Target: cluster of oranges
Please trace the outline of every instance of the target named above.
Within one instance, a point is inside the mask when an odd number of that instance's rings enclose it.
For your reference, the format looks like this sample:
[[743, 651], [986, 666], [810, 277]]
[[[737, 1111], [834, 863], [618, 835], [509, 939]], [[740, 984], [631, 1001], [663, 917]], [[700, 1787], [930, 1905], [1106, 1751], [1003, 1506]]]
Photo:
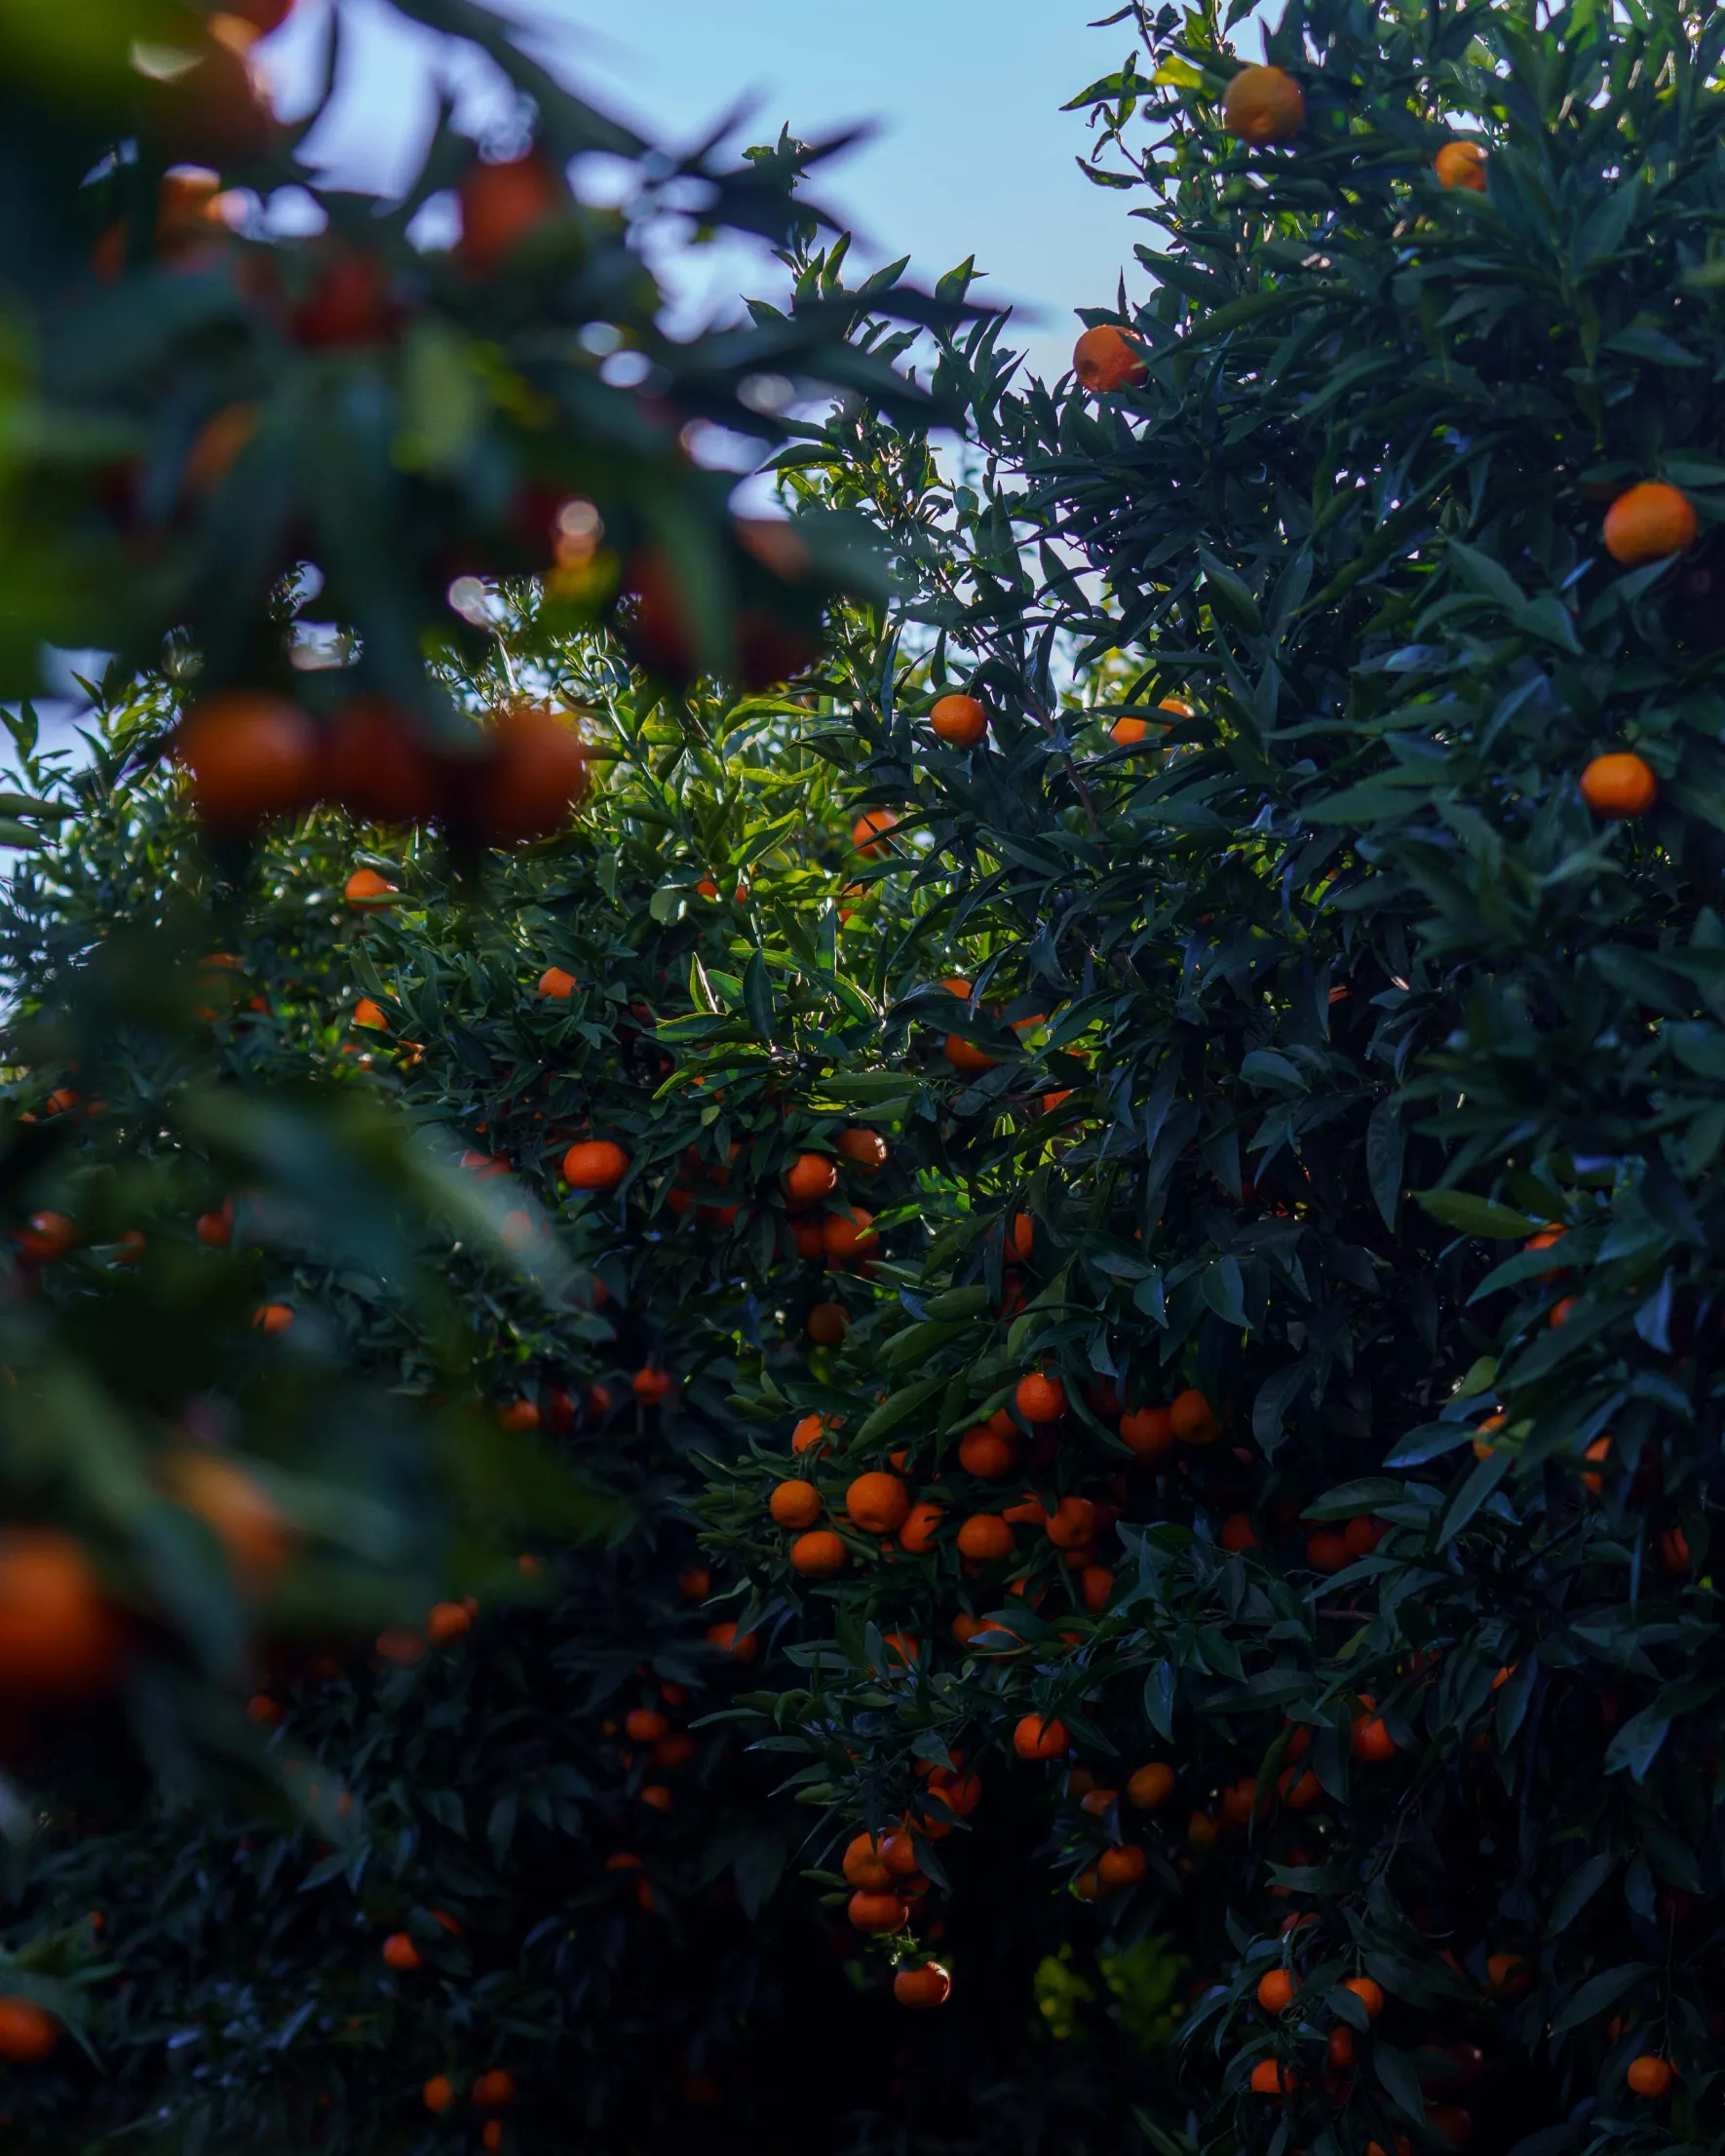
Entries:
[[298, 814], [321, 800], [339, 804], [364, 821], [414, 822], [436, 819], [479, 844], [510, 844], [560, 830], [590, 789], [592, 750], [567, 716], [542, 707], [513, 706], [458, 746], [434, 743], [404, 714], [376, 698], [361, 698], [342, 708], [325, 729], [295, 703], [266, 691], [240, 689], [210, 694], [189, 708], [176, 735], [175, 753], [187, 772], [194, 807], [207, 829], [229, 835], [249, 833], [270, 818]]

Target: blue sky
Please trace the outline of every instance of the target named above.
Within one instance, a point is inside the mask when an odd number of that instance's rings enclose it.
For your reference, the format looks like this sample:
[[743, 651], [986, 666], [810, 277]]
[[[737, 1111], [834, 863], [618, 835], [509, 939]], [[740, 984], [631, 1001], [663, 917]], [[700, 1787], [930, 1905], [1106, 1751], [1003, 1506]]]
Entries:
[[[980, 296], [1023, 306], [1023, 340], [1040, 371], [1058, 372], [1076, 336], [1075, 306], [1110, 303], [1136, 236], [1121, 195], [1094, 187], [1075, 167], [1089, 142], [1083, 116], [1058, 110], [1068, 97], [1123, 60], [1132, 42], [1127, 28], [1090, 29], [1098, 0], [633, 0], [626, 7], [587, 0], [513, 0], [512, 12], [544, 26], [542, 48], [595, 100], [676, 143], [692, 140], [740, 101], [750, 109], [737, 141], [768, 139], [784, 121], [808, 139], [861, 121], [876, 126], [875, 137], [827, 170], [819, 196], [857, 229], [859, 253], [871, 265], [906, 252], [926, 282], [974, 252], [988, 276]], [[383, 186], [401, 172], [422, 121], [439, 56], [429, 40], [403, 37], [384, 0], [348, 0], [350, 90], [320, 145], [336, 168]], [[716, 307], [743, 286], [759, 291], [774, 271], [725, 253], [701, 266], [690, 304]], [[327, 0], [306, 0], [276, 46], [290, 81]]]

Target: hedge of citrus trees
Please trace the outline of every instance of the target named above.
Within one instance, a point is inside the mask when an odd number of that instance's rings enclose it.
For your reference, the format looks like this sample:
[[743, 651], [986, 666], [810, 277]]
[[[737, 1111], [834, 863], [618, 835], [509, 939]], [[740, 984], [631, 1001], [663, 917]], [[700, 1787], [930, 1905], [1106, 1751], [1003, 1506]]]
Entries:
[[[838, 1825], [829, 1888], [906, 1972], [930, 1955], [931, 1919], [1001, 1889], [977, 1826], [1034, 1789], [1077, 1937], [1171, 1932], [1198, 1975], [1183, 2055], [1213, 2133], [1265, 2148], [1652, 2146], [1717, 2139], [1720, 2035], [1718, 1635], [1709, 1557], [1717, 1492], [1720, 732], [1713, 528], [1718, 519], [1720, 21], [1706, 10], [1290, 6], [1258, 67], [1238, 61], [1215, 13], [1134, 10], [1139, 56], [1090, 91], [1098, 181], [1138, 196], [1146, 301], [1094, 312], [1062, 392], [1012, 388], [992, 326], [946, 344], [940, 377], [966, 396], [980, 454], [963, 486], [939, 481], [916, 435], [847, 414], [785, 460], [901, 547], [937, 705], [858, 667], [848, 760], [870, 881], [909, 894], [875, 1054], [939, 1169], [874, 1224], [880, 1253], [832, 1378], [756, 1393], [758, 1446], [706, 1500], [711, 1551], [755, 1583], [748, 1623], [784, 1641], [781, 1679], [741, 1713]], [[684, 1057], [714, 1087], [736, 1052]]]

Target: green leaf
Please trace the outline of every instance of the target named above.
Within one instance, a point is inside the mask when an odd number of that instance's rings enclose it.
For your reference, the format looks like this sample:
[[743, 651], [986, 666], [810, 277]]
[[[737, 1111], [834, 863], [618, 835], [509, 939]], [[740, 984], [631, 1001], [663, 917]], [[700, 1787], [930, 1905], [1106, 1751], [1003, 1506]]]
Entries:
[[1538, 1231], [1540, 1223], [1527, 1215], [1499, 1203], [1457, 1191], [1433, 1190], [1411, 1193], [1421, 1208], [1440, 1222], [1475, 1238], [1501, 1240], [1531, 1235]]

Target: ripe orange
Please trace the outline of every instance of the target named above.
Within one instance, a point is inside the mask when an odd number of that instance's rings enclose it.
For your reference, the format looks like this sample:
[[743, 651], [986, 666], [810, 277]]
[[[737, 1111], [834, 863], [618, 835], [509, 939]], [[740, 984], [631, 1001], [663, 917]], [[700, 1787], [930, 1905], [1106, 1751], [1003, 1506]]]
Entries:
[[1189, 1845], [1195, 1852], [1206, 1853], [1217, 1847], [1221, 1837], [1221, 1830], [1213, 1817], [1201, 1810], [1195, 1809], [1189, 1814], [1186, 1837]]
[[1243, 1513], [1237, 1513], [1224, 1520], [1218, 1534], [1218, 1542], [1224, 1550], [1237, 1554], [1259, 1547], [1249, 1517]]
[[1385, 1992], [1375, 1981], [1365, 1977], [1354, 1977], [1344, 1981], [1342, 1987], [1360, 1999], [1365, 2010], [1368, 2021], [1375, 2022], [1385, 2009]]
[[976, 1562], [998, 1560], [1011, 1555], [1015, 1546], [1011, 1525], [998, 1515], [978, 1514], [970, 1517], [961, 1523], [957, 1533], [957, 1546], [962, 1556]]
[[853, 844], [860, 853], [869, 859], [887, 852], [886, 834], [896, 828], [898, 820], [894, 812], [883, 807], [865, 812], [856, 820], [852, 831]]
[[180, 1447], [165, 1456], [162, 1479], [174, 1501], [204, 1521], [223, 1545], [237, 1585], [249, 1592], [268, 1593], [290, 1558], [291, 1531], [275, 1502], [252, 1477], [222, 1455], [212, 1452]]
[[802, 1205], [814, 1205], [837, 1188], [837, 1169], [830, 1157], [823, 1153], [805, 1152], [799, 1154], [786, 1173], [784, 1180], [787, 1194], [793, 1202]]
[[1640, 2055], [1631, 2060], [1626, 2070], [1626, 2080], [1631, 2091], [1641, 2097], [1651, 2099], [1663, 2098], [1668, 2091], [1674, 2078], [1674, 2071], [1668, 2061], [1654, 2055]]
[[1125, 1415], [1120, 1422], [1120, 1435], [1129, 1449], [1141, 1458], [1154, 1459], [1162, 1456], [1173, 1447], [1174, 1434], [1170, 1409], [1165, 1406], [1139, 1408]]
[[893, 1987], [895, 1999], [901, 2005], [913, 2009], [932, 2009], [944, 2005], [951, 1992], [951, 1979], [945, 1968], [937, 1963], [930, 1962], [916, 1967], [905, 1966], [895, 1973]]
[[797, 1456], [822, 1446], [826, 1425], [822, 1415], [812, 1413], [801, 1418], [794, 1427], [791, 1440], [791, 1449]]
[[819, 1346], [837, 1346], [843, 1340], [850, 1325], [849, 1314], [843, 1305], [833, 1302], [822, 1302], [810, 1308], [805, 1324], [806, 1335]]
[[473, 277], [491, 277], [526, 236], [561, 214], [568, 202], [562, 176], [545, 151], [535, 146], [514, 159], [497, 163], [474, 162], [456, 186], [463, 229], [455, 252], [463, 268]]
[[699, 1602], [706, 1600], [710, 1592], [710, 1572], [707, 1566], [697, 1563], [684, 1567], [677, 1576], [677, 1584], [680, 1596], [686, 1600]]
[[918, 1555], [928, 1554], [935, 1546], [939, 1525], [944, 1517], [944, 1507], [926, 1501], [912, 1506], [899, 1533], [900, 1546], [909, 1554]]
[[1026, 1760], [1045, 1761], [1062, 1756], [1070, 1748], [1070, 1739], [1064, 1724], [1055, 1717], [1027, 1714], [1018, 1720], [1014, 1731], [1014, 1749], [1018, 1757]]
[[1021, 1261], [1028, 1260], [1034, 1248], [1035, 1224], [1031, 1215], [1021, 1213], [1013, 1214], [1007, 1236], [1007, 1242], [1010, 1252]]
[[1138, 1809], [1155, 1810], [1171, 1794], [1177, 1783], [1173, 1768], [1163, 1762], [1151, 1762], [1134, 1771], [1127, 1783], [1126, 1791], [1129, 1802]]
[[547, 835], [564, 828], [577, 805], [586, 797], [591, 782], [587, 745], [567, 715], [540, 707], [516, 707], [501, 713], [489, 731], [489, 757], [477, 779], [472, 808], [479, 831], [491, 844], [506, 844]]
[[1147, 1855], [1141, 1847], [1131, 1844], [1106, 1850], [1097, 1863], [1099, 1884], [1105, 1892], [1112, 1892], [1136, 1883], [1146, 1875], [1148, 1867]]
[[735, 1620], [723, 1620], [715, 1623], [708, 1628], [705, 1635], [708, 1643], [746, 1665], [752, 1662], [758, 1650], [758, 1639], [754, 1634], [740, 1634]]
[[977, 1046], [957, 1034], [948, 1034], [943, 1041], [943, 1054], [954, 1069], [969, 1075], [978, 1075], [996, 1067], [998, 1060]]
[[1444, 144], [1434, 160], [1435, 174], [1444, 188], [1484, 192], [1486, 187], [1487, 153], [1483, 145], [1473, 139], [1457, 139]]
[[883, 1935], [902, 1930], [908, 1920], [909, 1911], [906, 1903], [891, 1891], [862, 1889], [851, 1896], [847, 1911], [851, 1924], [860, 1931], [869, 1934]]
[[1340, 2072], [1354, 2066], [1356, 2057], [1353, 2033], [1345, 2024], [1337, 2024], [1329, 2032], [1326, 2042], [1326, 2055], [1329, 2065]]
[[517, 2087], [513, 2074], [506, 2069], [493, 2069], [479, 2075], [475, 2081], [472, 2092], [472, 2098], [476, 2106], [481, 2109], [502, 2109], [513, 2103], [517, 2096]]
[[423, 1964], [418, 1948], [408, 1933], [397, 1932], [385, 1939], [381, 1953], [387, 1966], [393, 1970], [404, 1973], [419, 1969]]
[[435, 2114], [440, 2114], [448, 2109], [454, 2100], [454, 2091], [451, 2081], [446, 2075], [439, 2074], [428, 2079], [422, 2087], [422, 2100], [425, 2108]]
[[1090, 1500], [1074, 1496], [1060, 1498], [1052, 1516], [1047, 1519], [1045, 1530], [1049, 1539], [1057, 1549], [1070, 1550], [1089, 1544], [1096, 1533], [1095, 1507]]
[[1114, 1575], [1105, 1565], [1092, 1564], [1084, 1567], [1079, 1574], [1080, 1597], [1086, 1609], [1092, 1614], [1100, 1614], [1107, 1606], [1115, 1588]]
[[17, 1232], [16, 1239], [22, 1254], [39, 1262], [49, 1262], [64, 1254], [76, 1244], [76, 1230], [68, 1216], [53, 1212], [42, 1212], [31, 1215], [26, 1228]]
[[1328, 1575], [1341, 1571], [1353, 1559], [1344, 1533], [1335, 1529], [1323, 1529], [1312, 1535], [1307, 1541], [1305, 1553], [1308, 1564], [1316, 1571]]
[[650, 1366], [636, 1369], [631, 1380], [631, 1390], [634, 1397], [645, 1405], [657, 1405], [673, 1392], [675, 1381], [668, 1371], [661, 1367]]
[[930, 723], [935, 734], [949, 745], [968, 750], [981, 742], [987, 733], [988, 715], [985, 706], [972, 696], [952, 693], [938, 700], [930, 712]]
[[837, 1149], [862, 1174], [873, 1174], [885, 1167], [888, 1156], [888, 1146], [878, 1133], [864, 1128], [850, 1128], [840, 1132], [836, 1140]]
[[1250, 2088], [1254, 2093], [1282, 2097], [1293, 2094], [1298, 2086], [1298, 2079], [1292, 2072], [1274, 2060], [1259, 2060], [1253, 2067], [1250, 2078]]
[[557, 1000], [568, 1000], [576, 990], [578, 982], [575, 977], [560, 967], [554, 966], [547, 969], [539, 978], [536, 990], [542, 997]]
[[[493, 2118], [485, 2122], [480, 2131], [480, 2144], [489, 2156], [498, 2156], [502, 2146], [503, 2121]], [[642, 1907], [651, 1907], [650, 1889], [641, 1902]]]
[[362, 867], [349, 876], [344, 887], [344, 899], [349, 905], [364, 907], [377, 901], [387, 899], [397, 893], [397, 887], [387, 881], [376, 869]]
[[800, 1535], [792, 1546], [790, 1554], [792, 1568], [802, 1576], [815, 1579], [832, 1577], [845, 1568], [848, 1553], [840, 1536], [831, 1530], [816, 1530]]
[[350, 699], [339, 707], [325, 747], [324, 785], [327, 796], [338, 800], [358, 819], [393, 824], [426, 820], [437, 811], [440, 795], [439, 772], [410, 716], [381, 698], [365, 696]]
[[1204, 1445], [1213, 1441], [1217, 1434], [1217, 1425], [1211, 1407], [1203, 1393], [1195, 1389], [1188, 1389], [1176, 1396], [1169, 1410], [1172, 1432], [1176, 1440], [1189, 1444]]
[[376, 1636], [375, 1651], [380, 1660], [400, 1668], [412, 1667], [424, 1659], [426, 1644], [421, 1635], [407, 1627], [394, 1626], [387, 1628]]
[[1642, 481], [1619, 495], [1608, 510], [1602, 526], [1605, 549], [1620, 565], [1635, 567], [1683, 551], [1695, 543], [1699, 522], [1693, 505], [1679, 489], [1661, 481]]
[[820, 1516], [822, 1503], [818, 1489], [810, 1482], [792, 1479], [779, 1482], [769, 1496], [769, 1511], [772, 1518], [781, 1526], [799, 1530], [809, 1528]]
[[894, 1875], [885, 1863], [880, 1844], [875, 1837], [864, 1831], [855, 1836], [847, 1846], [842, 1863], [843, 1876], [853, 1888], [872, 1893], [892, 1893]]
[[613, 1189], [621, 1181], [629, 1167], [629, 1157], [619, 1145], [609, 1140], [584, 1140], [573, 1145], [564, 1153], [562, 1174], [571, 1190], [597, 1191]]
[[1092, 394], [1106, 394], [1142, 383], [1147, 373], [1140, 341], [1134, 333], [1109, 323], [1085, 329], [1074, 346], [1072, 367], [1083, 390]]
[[1308, 1809], [1322, 1796], [1322, 1788], [1313, 1771], [1287, 1768], [1278, 1777], [1278, 1790], [1290, 1809], [1297, 1810]]
[[1591, 759], [1582, 772], [1581, 787], [1583, 798], [1595, 813], [1610, 820], [1627, 820], [1645, 814], [1655, 803], [1659, 790], [1657, 778], [1643, 758], [1631, 751], [1607, 752]]
[[239, 690], [204, 697], [185, 714], [176, 737], [175, 753], [190, 775], [193, 801], [200, 820], [213, 830], [247, 832], [268, 817], [303, 810], [316, 796], [319, 773], [319, 742], [312, 720], [294, 705], [265, 692]]
[[471, 1612], [460, 1602], [441, 1601], [433, 1605], [428, 1615], [426, 1633], [432, 1644], [438, 1646], [451, 1645], [470, 1631], [473, 1621]]
[[496, 1418], [500, 1427], [510, 1432], [528, 1432], [538, 1429], [541, 1423], [541, 1412], [536, 1403], [527, 1398], [518, 1398], [498, 1408]]
[[1297, 1979], [1287, 1969], [1278, 1968], [1265, 1973], [1256, 1986], [1257, 2002], [1267, 2013], [1279, 2016], [1292, 2003], [1298, 1988]]
[[0, 2059], [19, 2063], [36, 2062], [44, 2059], [54, 2050], [58, 2034], [58, 2023], [35, 2002], [17, 1996], [0, 1996]]
[[1371, 1763], [1382, 1763], [1395, 1756], [1399, 1749], [1381, 1717], [1363, 1715], [1354, 1720], [1351, 1738], [1351, 1750], [1354, 1757]]
[[1247, 65], [1230, 80], [1222, 103], [1222, 119], [1227, 131], [1253, 146], [1283, 145], [1292, 141], [1301, 134], [1305, 119], [1305, 101], [1299, 84], [1282, 68], [1271, 65]]
[[997, 1434], [985, 1426], [978, 1426], [966, 1433], [958, 1447], [958, 1461], [965, 1471], [980, 1479], [993, 1480], [1010, 1473], [1016, 1460], [1017, 1447], [1012, 1440]]
[[1032, 1424], [1054, 1422], [1066, 1413], [1066, 1399], [1060, 1382], [1042, 1371], [1030, 1371], [1020, 1378], [1015, 1391], [1015, 1403], [1019, 1412]]
[[1684, 1532], [1679, 1526], [1661, 1531], [1657, 1541], [1658, 1558], [1662, 1568], [1668, 1576], [1686, 1576], [1692, 1568], [1692, 1554]]
[[371, 998], [361, 998], [355, 1008], [353, 1021], [357, 1027], [389, 1031], [389, 1021], [381, 1007]]
[[853, 1480], [846, 1491], [846, 1511], [855, 1524], [865, 1531], [877, 1534], [889, 1534], [897, 1531], [904, 1522], [911, 1508], [909, 1494], [902, 1481], [896, 1475], [881, 1471], [870, 1471]]
[[873, 1214], [860, 1208], [849, 1208], [847, 1214], [828, 1214], [823, 1223], [823, 1247], [827, 1257], [837, 1263], [873, 1251], [877, 1240], [872, 1231]]
[[1500, 1952], [1486, 1957], [1487, 1988], [1500, 1995], [1518, 1996], [1530, 1989], [1534, 1980], [1534, 1973], [1523, 1956], [1509, 1952]]
[[80, 1543], [52, 1529], [19, 1529], [0, 1535], [0, 1694], [16, 1698], [75, 1698], [102, 1690], [111, 1678], [121, 1652], [120, 1629], [100, 1594], [99, 1583]]

